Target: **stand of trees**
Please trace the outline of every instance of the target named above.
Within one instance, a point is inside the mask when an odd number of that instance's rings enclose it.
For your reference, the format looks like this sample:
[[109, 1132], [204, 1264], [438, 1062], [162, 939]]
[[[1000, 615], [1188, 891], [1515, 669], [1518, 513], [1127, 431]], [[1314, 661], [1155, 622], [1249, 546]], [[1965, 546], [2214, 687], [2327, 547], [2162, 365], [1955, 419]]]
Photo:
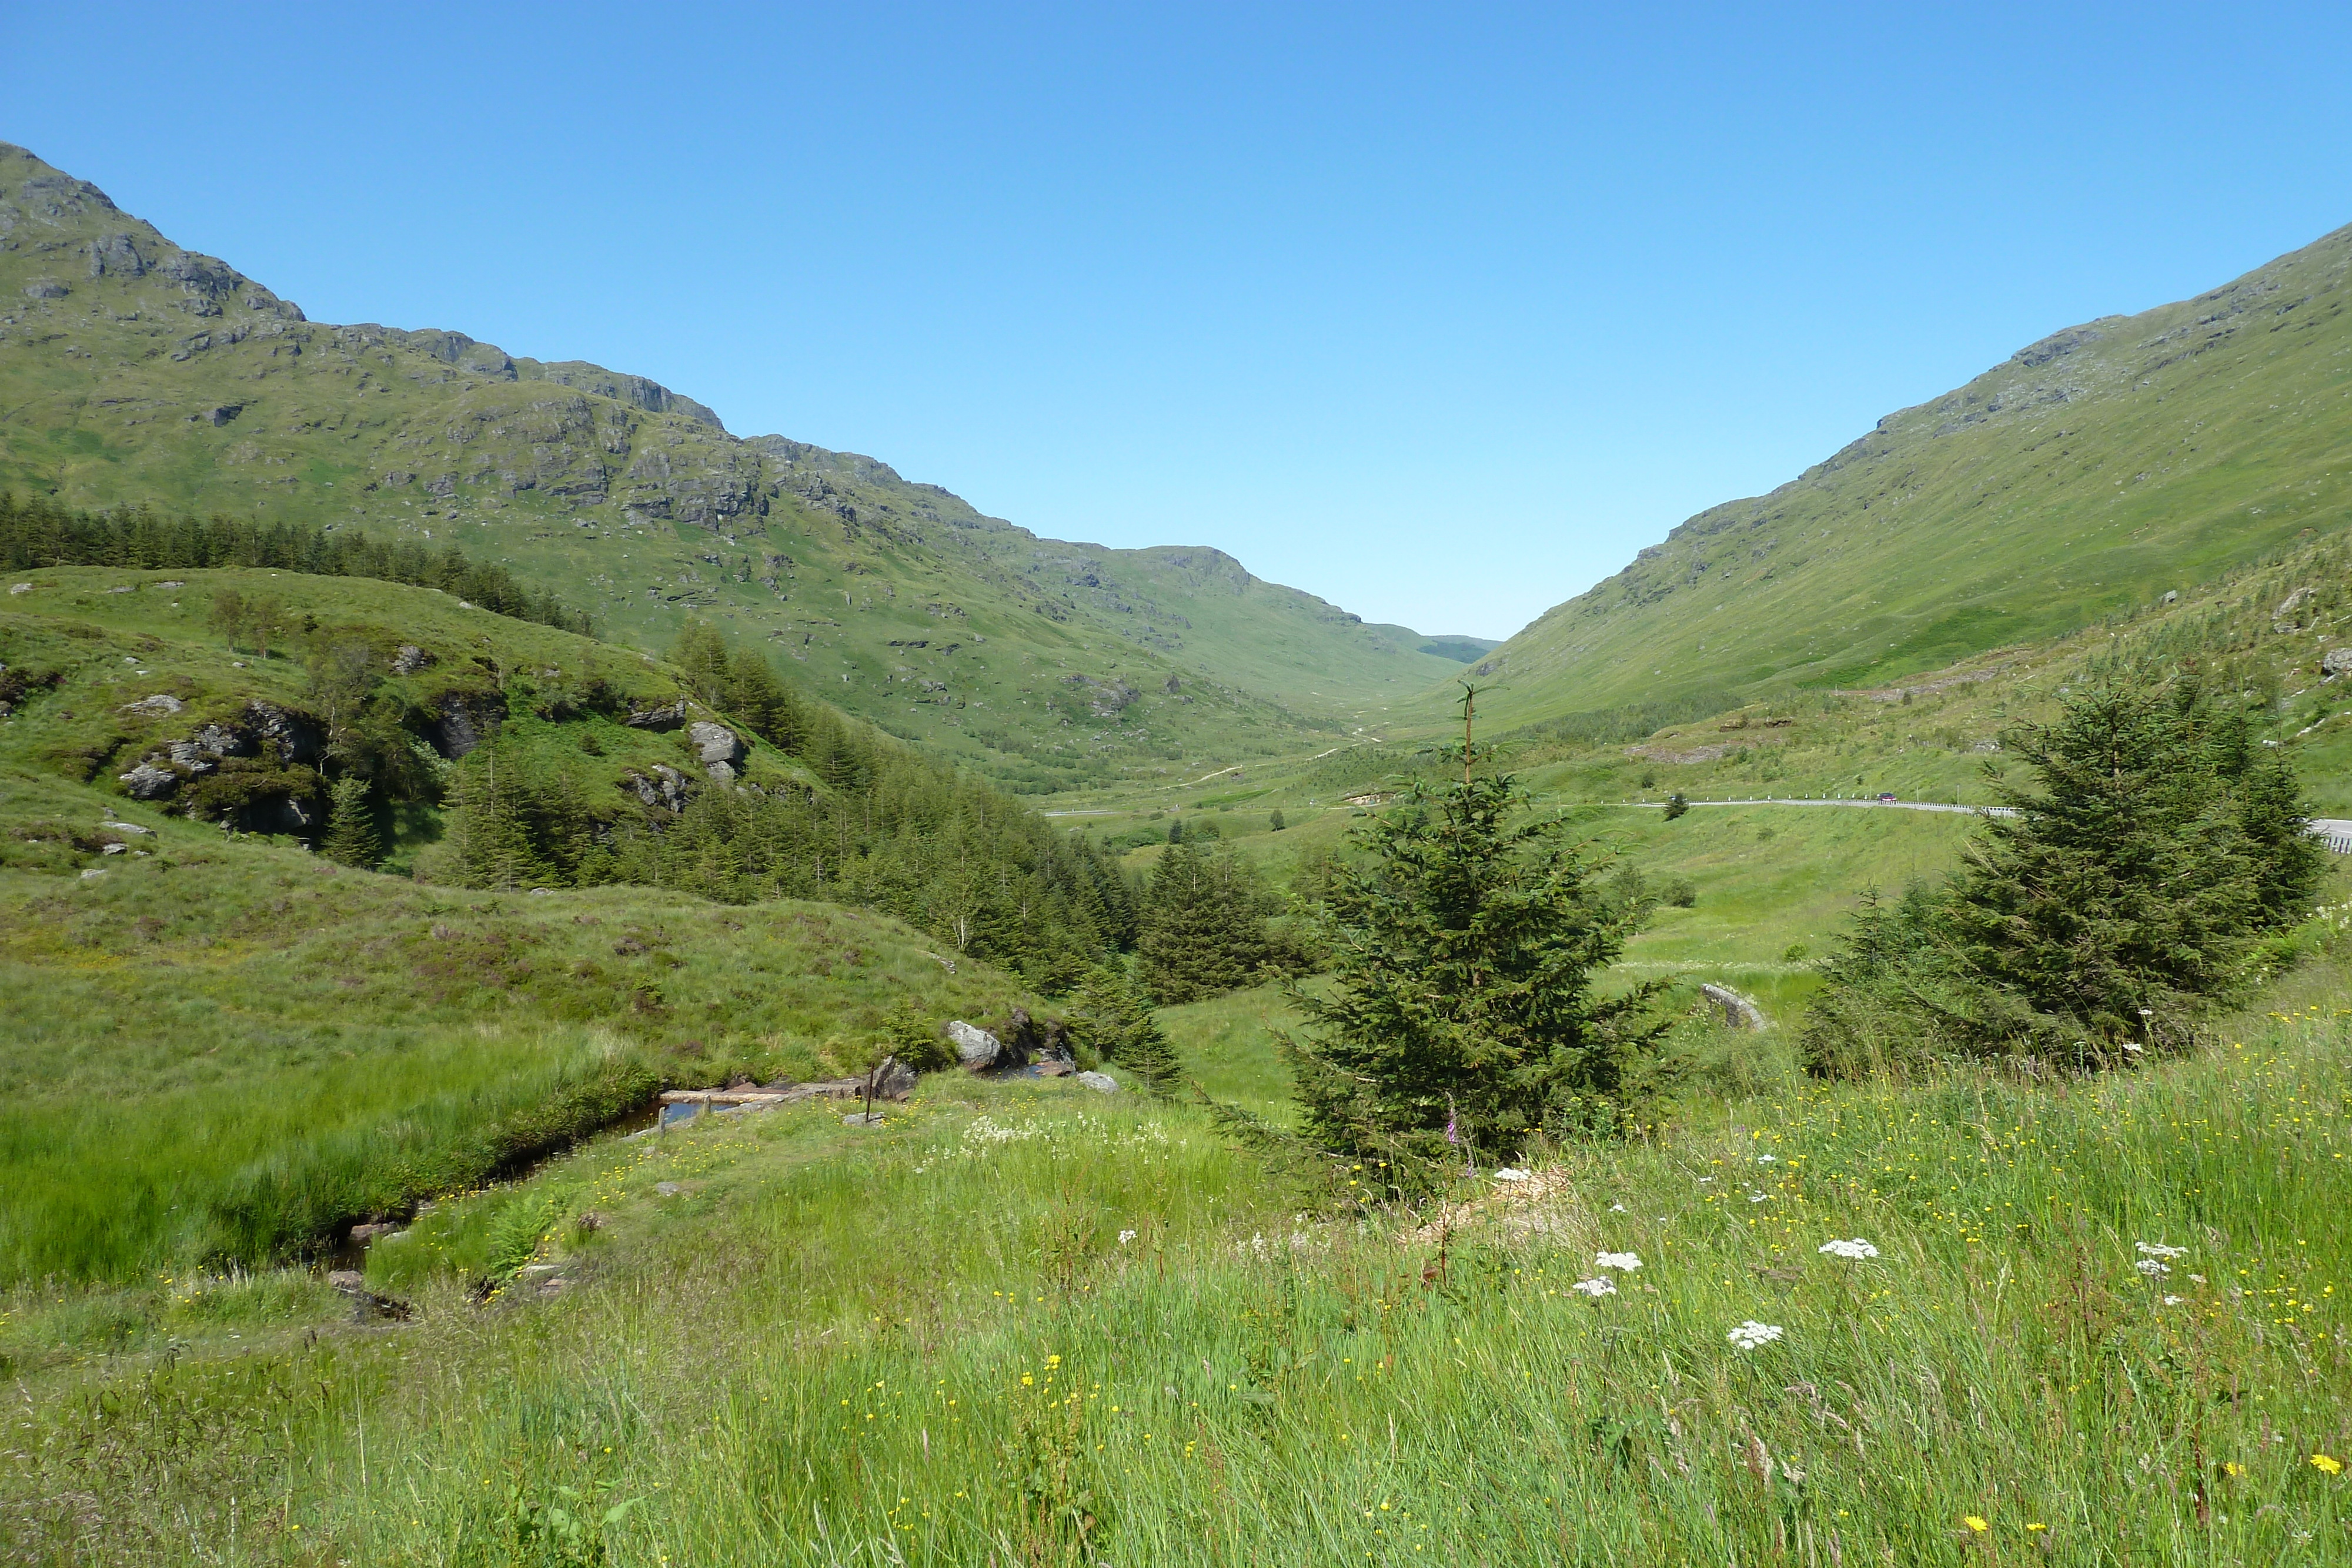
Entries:
[[22, 499], [0, 490], [0, 567], [16, 570], [58, 566], [101, 566], [142, 570], [266, 569], [329, 576], [360, 577], [440, 590], [495, 613], [593, 636], [592, 620], [548, 593], [532, 591], [495, 563], [471, 559], [453, 545], [433, 549], [414, 541], [379, 541], [361, 530], [244, 521], [225, 517], [160, 517], [144, 507], [97, 513], [64, 508], [39, 497]]
[[2284, 751], [2260, 745], [2243, 711], [2215, 705], [2190, 674], [2162, 689], [2124, 679], [2074, 697], [2056, 722], [2011, 737], [2010, 748], [2032, 768], [2033, 787], [1999, 786], [1998, 796], [2016, 815], [1989, 820], [1960, 869], [1939, 887], [1916, 886], [1893, 902], [1870, 894], [1840, 948], [1822, 964], [1824, 977], [1800, 1038], [1808, 1067], [1828, 1076], [1951, 1058], [2026, 1056], [2084, 1069], [2186, 1041], [2197, 1016], [2251, 979], [2255, 945], [2310, 913], [2325, 863]]
[[1017, 971], [1040, 990], [1066, 990], [1108, 953], [1134, 945], [1137, 902], [1122, 875], [1075, 832], [1058, 832], [1007, 795], [942, 769], [875, 731], [790, 691], [755, 650], [731, 651], [705, 627], [682, 635], [672, 653], [709, 705], [800, 763], [816, 783], [755, 793], [698, 783], [677, 811], [622, 810], [591, 793], [586, 767], [503, 737], [478, 747], [451, 772], [445, 837], [457, 879], [472, 885], [513, 889], [624, 883], [675, 888], [729, 903], [795, 896], [867, 905], [903, 917], [956, 953], [970, 953]]

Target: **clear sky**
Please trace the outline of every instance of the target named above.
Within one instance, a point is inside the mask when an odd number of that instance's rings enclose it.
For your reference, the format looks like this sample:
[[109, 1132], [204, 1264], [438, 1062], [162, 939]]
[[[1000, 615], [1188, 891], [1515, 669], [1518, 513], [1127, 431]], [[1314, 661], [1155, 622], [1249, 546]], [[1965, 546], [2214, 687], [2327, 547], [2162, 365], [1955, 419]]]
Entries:
[[447, 327], [540, 359], [580, 358], [648, 375], [715, 406], [730, 426], [871, 454], [1039, 533], [1122, 545], [1207, 543], [1373, 619], [1498, 638], [1609, 572], [1696, 509], [1780, 484], [1895, 408], [1928, 399], [2055, 328], [2195, 293], [2352, 220], [2352, 6], [2330, 5], [1162, 6], [439, 5], [199, 7], [79, 2], [9, 7], [0, 47], [0, 133], [93, 183], [182, 244], [225, 257], [325, 320]]

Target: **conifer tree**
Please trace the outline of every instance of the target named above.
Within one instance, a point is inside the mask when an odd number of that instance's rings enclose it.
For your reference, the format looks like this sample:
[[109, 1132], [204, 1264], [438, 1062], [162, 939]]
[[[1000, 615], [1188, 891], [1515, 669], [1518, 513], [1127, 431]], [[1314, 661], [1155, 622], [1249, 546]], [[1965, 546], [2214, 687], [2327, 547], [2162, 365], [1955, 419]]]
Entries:
[[372, 868], [382, 857], [367, 780], [352, 776], [337, 779], [331, 787], [328, 830], [320, 852], [338, 863], [362, 869]]
[[1322, 924], [1336, 985], [1326, 994], [1293, 991], [1309, 1027], [1286, 1042], [1307, 1135], [1329, 1151], [1386, 1161], [1393, 1176], [1461, 1156], [1464, 1145], [1503, 1158], [1539, 1134], [1557, 1138], [1620, 1129], [1637, 1113], [1665, 1025], [1654, 1016], [1654, 982], [1604, 999], [1593, 982], [1620, 952], [1625, 927], [1558, 818], [1529, 816], [1527, 798], [1508, 774], [1479, 775], [1470, 727], [1476, 690], [1465, 695], [1465, 741], [1442, 754], [1463, 776], [1435, 788], [1415, 778], [1402, 802], [1353, 834], [1368, 863], [1335, 867]]
[[512, 891], [551, 880], [531, 838], [531, 797], [514, 758], [506, 755], [503, 742], [494, 741], [477, 748], [457, 771], [454, 790], [455, 802], [446, 836], [457, 854], [459, 878], [467, 885]]
[[1822, 967], [1825, 983], [1808, 1015], [1800, 1047], [1813, 1071], [1838, 1074], [1942, 1055], [2032, 1052], [2064, 1064], [2089, 1066], [2116, 1058], [2122, 1045], [2146, 1046], [2186, 1038], [2185, 1023], [2239, 984], [2249, 946], [2264, 933], [2301, 920], [2314, 903], [2321, 864], [2290, 765], [2254, 741], [2238, 715], [2218, 715], [2191, 678], [2159, 692], [2144, 681], [2118, 681], [2075, 695], [2054, 723], [2012, 734], [2009, 747], [2033, 769], [2031, 788], [1996, 779], [1995, 792], [2013, 815], [1988, 820], [1959, 871], [1938, 890], [1915, 889], [1896, 906], [1868, 900], [1842, 947]]
[[1145, 897], [1138, 944], [1142, 982], [1149, 994], [1163, 1005], [1176, 1005], [1220, 994], [1249, 983], [1268, 953], [1260, 892], [1249, 869], [1228, 852], [1211, 856], [1184, 842], [1171, 843], [1154, 869]]
[[1091, 971], [1073, 999], [1073, 1009], [1089, 1037], [1108, 1059], [1129, 1071], [1156, 1092], [1170, 1093], [1180, 1078], [1181, 1064], [1154, 1016], [1151, 1002], [1116, 964], [1104, 964]]

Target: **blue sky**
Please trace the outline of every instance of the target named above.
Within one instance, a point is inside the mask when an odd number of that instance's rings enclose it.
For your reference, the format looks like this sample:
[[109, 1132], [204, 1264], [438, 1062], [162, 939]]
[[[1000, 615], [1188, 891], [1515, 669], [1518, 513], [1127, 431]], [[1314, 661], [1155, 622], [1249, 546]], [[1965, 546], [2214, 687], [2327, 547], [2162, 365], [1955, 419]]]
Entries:
[[1225, 7], [259, 5], [219, 12], [85, 3], [14, 10], [0, 59], [0, 134], [90, 180], [184, 245], [222, 256], [326, 320], [448, 327], [538, 358], [582, 358], [651, 376], [715, 406], [730, 427], [867, 453], [1040, 533], [1122, 545], [1207, 543], [1373, 619], [1499, 638], [1609, 572], [1696, 509], [1787, 480], [1894, 409], [1932, 397], [2058, 326], [2184, 297], [2352, 221], [2352, 7], [2332, 6]]

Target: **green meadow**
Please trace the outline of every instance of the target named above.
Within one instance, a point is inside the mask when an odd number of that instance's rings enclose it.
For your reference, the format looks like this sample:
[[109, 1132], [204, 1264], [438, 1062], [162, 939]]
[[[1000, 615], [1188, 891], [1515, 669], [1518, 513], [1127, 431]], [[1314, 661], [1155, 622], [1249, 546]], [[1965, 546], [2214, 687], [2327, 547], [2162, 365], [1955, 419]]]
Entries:
[[[1442, 1210], [1312, 1209], [1189, 1105], [1057, 1084], [933, 1079], [877, 1128], [807, 1107], [702, 1121], [652, 1137], [596, 1139], [521, 1181], [446, 1199], [369, 1258], [370, 1283], [414, 1305], [404, 1325], [338, 1329], [305, 1276], [184, 1273], [100, 1296], [22, 1287], [9, 1301], [7, 1352], [42, 1394], [20, 1425], [5, 1479], [10, 1544], [26, 1560], [609, 1563], [1967, 1561], [2329, 1563], [2352, 1547], [2343, 1226], [2347, 1060], [2340, 961], [2326, 954], [2184, 1058], [2073, 1086], [1960, 1072], [1905, 1085], [1783, 1085], [1695, 1109], [1654, 1142], [1552, 1151], [1519, 1183], [1466, 1170]], [[1282, 1092], [1273, 1062], [1228, 1017], [1171, 1020], [1203, 1074], [1266, 1102]]]

